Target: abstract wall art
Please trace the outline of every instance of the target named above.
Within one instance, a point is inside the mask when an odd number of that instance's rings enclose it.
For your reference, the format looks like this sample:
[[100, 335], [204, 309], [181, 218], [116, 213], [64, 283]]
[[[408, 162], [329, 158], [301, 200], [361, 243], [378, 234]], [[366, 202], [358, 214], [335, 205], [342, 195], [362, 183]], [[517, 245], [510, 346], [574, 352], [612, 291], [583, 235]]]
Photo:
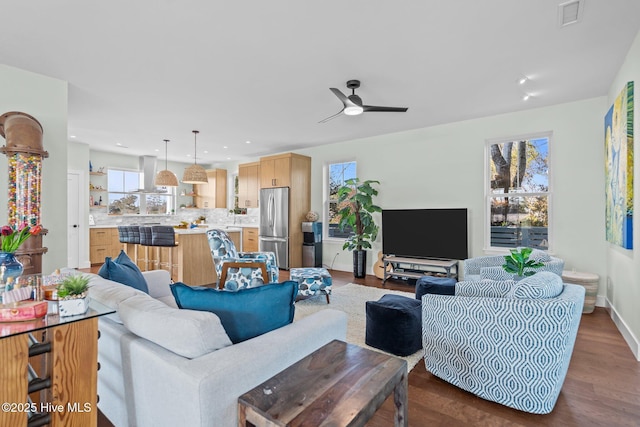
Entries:
[[633, 96], [634, 82], [628, 82], [616, 98], [613, 104], [605, 116], [605, 157], [606, 237], [607, 241], [627, 249], [633, 249], [633, 172], [634, 168], [633, 137]]

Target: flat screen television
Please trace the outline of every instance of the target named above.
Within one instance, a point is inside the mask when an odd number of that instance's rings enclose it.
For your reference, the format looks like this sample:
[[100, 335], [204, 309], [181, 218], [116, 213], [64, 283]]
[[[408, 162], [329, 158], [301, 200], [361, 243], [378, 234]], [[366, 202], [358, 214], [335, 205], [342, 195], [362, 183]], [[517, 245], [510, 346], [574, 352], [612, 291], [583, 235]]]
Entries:
[[462, 260], [467, 259], [468, 251], [468, 224], [466, 208], [455, 208], [453, 209], [395, 209], [382, 211], [382, 231], [383, 251], [384, 255], [392, 255], [405, 257], [451, 259]]

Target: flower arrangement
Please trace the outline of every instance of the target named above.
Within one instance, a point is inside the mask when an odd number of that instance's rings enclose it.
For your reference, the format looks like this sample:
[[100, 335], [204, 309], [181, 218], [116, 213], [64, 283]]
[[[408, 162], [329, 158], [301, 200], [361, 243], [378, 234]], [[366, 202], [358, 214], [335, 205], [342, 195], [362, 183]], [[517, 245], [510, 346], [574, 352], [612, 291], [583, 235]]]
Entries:
[[0, 237], [1, 241], [0, 246], [0, 250], [4, 252], [13, 253], [17, 251], [18, 249], [29, 237], [37, 235], [42, 231], [42, 226], [38, 225], [31, 227], [24, 223], [17, 229], [16, 229], [8, 225], [5, 225], [0, 228]]

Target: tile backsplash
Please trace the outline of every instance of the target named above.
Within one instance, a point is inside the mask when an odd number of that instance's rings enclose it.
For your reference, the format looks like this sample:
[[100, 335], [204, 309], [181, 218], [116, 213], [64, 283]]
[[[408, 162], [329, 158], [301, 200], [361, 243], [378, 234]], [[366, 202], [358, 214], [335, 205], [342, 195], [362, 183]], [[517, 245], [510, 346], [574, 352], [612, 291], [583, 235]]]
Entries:
[[259, 225], [259, 208], [247, 208], [247, 215], [242, 215], [229, 213], [229, 210], [224, 208], [219, 208], [215, 209], [179, 209], [175, 214], [171, 215], [108, 215], [105, 210], [95, 209], [91, 209], [90, 213], [93, 217], [96, 226], [141, 224], [156, 223], [171, 225], [175, 225], [183, 221], [192, 222], [197, 220], [201, 215], [206, 217], [206, 223], [213, 225], [239, 225], [252, 224]]

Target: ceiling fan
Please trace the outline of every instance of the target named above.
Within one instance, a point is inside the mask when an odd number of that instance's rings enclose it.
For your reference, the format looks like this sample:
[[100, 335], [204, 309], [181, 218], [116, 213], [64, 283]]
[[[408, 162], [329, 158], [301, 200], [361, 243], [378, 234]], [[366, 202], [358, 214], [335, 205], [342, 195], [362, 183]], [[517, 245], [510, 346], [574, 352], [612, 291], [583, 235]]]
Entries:
[[352, 94], [346, 97], [338, 88], [329, 88], [340, 100], [344, 106], [342, 110], [335, 114], [320, 121], [319, 123], [324, 123], [344, 113], [346, 115], [358, 115], [364, 112], [406, 112], [409, 108], [399, 107], [391, 107], [377, 106], [363, 105], [362, 99], [357, 95], [355, 93], [355, 89], [360, 87], [360, 80], [349, 80], [346, 84], [347, 88], [352, 90]]

